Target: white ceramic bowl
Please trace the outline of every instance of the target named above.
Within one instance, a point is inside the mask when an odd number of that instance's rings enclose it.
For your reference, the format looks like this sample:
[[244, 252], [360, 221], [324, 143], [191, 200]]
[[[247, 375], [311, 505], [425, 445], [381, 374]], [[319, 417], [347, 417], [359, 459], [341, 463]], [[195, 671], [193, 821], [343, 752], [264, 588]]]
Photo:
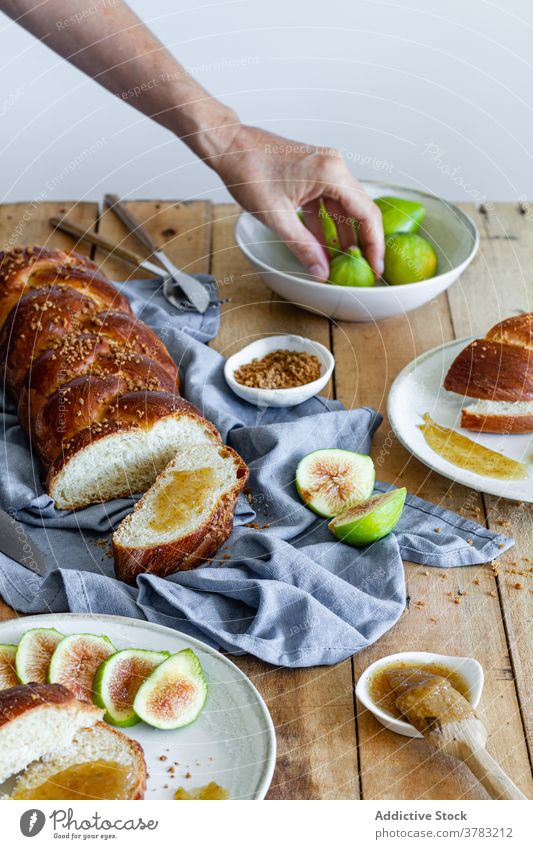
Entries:
[[368, 181], [362, 184], [371, 197], [392, 196], [418, 201], [426, 207], [426, 216], [419, 231], [420, 235], [429, 239], [435, 247], [438, 257], [438, 275], [430, 279], [405, 285], [389, 286], [381, 283], [369, 288], [345, 287], [317, 282], [309, 274], [279, 237], [248, 213], [243, 213], [238, 219], [235, 230], [235, 237], [240, 249], [272, 290], [290, 302], [324, 316], [347, 321], [377, 321], [413, 310], [432, 300], [448, 288], [461, 274], [472, 260], [478, 248], [479, 236], [474, 222], [461, 210], [452, 204], [429, 194], [406, 188]]
[[[330, 379], [335, 363], [334, 358], [328, 349], [318, 342], [296, 335], [277, 335], [258, 339], [227, 359], [224, 369], [225, 379], [232, 390], [241, 398], [255, 405], [265, 407], [289, 407], [302, 403], [320, 392]], [[317, 380], [300, 386], [284, 389], [261, 389], [245, 386], [237, 382], [234, 377], [234, 372], [243, 365], [250, 362], [255, 358], [260, 359], [270, 353], [280, 349], [302, 352], [313, 354], [319, 359], [321, 367], [321, 375]]]
[[410, 737], [419, 737], [423, 736], [408, 722], [393, 717], [387, 712], [378, 707], [370, 694], [369, 683], [371, 678], [377, 670], [385, 666], [389, 666], [396, 662], [405, 662], [422, 666], [433, 663], [445, 666], [459, 673], [469, 687], [466, 697], [475, 709], [479, 703], [484, 683], [484, 675], [482, 667], [475, 659], [467, 657], [447, 656], [429, 652], [403, 652], [384, 657], [370, 665], [361, 675], [356, 686], [356, 695], [359, 700], [378, 720], [381, 724], [390, 730], [402, 735]]

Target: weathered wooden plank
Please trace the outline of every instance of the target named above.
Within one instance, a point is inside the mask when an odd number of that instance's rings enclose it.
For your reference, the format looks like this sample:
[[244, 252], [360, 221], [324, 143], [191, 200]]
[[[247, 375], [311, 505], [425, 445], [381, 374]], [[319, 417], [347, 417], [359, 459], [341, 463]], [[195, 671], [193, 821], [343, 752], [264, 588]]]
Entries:
[[[481, 236], [482, 273], [471, 276], [466, 280], [464, 297], [453, 287], [450, 291], [450, 304], [454, 326], [459, 337], [474, 334], [482, 336], [494, 324], [506, 317], [522, 311], [533, 311], [533, 280], [531, 272], [533, 260], [533, 207], [510, 203], [490, 205], [481, 213], [471, 208], [466, 209], [475, 219]], [[497, 580], [500, 599], [503, 611], [512, 670], [521, 706], [531, 757], [533, 757], [533, 701], [531, 687], [533, 676], [533, 658], [531, 650], [533, 637], [533, 507], [486, 494], [484, 498], [490, 527], [514, 537], [518, 544], [502, 558]]]
[[[98, 206], [94, 203], [64, 202], [25, 202], [0, 205], [0, 245], [2, 249], [7, 250], [14, 247], [34, 244], [65, 249], [74, 247], [74, 239], [58, 231], [54, 231], [48, 222], [51, 216], [62, 216], [66, 215], [79, 225], [90, 229], [96, 219]], [[80, 245], [76, 248], [80, 253], [88, 255], [89, 250], [86, 246]]]
[[[351, 662], [347, 661], [336, 666], [303, 670], [275, 669], [251, 658], [237, 658], [236, 662], [252, 679], [268, 703], [277, 730], [279, 754], [276, 772], [268, 798], [302, 799], [311, 798], [358, 798], [357, 751], [354, 716]], [[329, 323], [276, 298], [254, 272], [233, 242], [233, 227], [238, 212], [236, 206], [228, 204], [214, 209], [211, 271], [217, 279], [221, 297], [231, 297], [231, 303], [224, 305], [220, 332], [212, 345], [227, 356], [259, 336], [290, 332], [306, 335], [329, 347]]]
[[[528, 765], [517, 699], [512, 680], [502, 617], [492, 571], [487, 567], [472, 567], [446, 571], [406, 564], [406, 575], [411, 603], [398, 625], [377, 643], [354, 659], [356, 676], [374, 660], [387, 654], [403, 650], [418, 649], [458, 655], [472, 655], [482, 662], [487, 678], [481, 711], [492, 734], [489, 748], [527, 793]], [[337, 394], [348, 405], [369, 404], [384, 413], [390, 384], [399, 371], [416, 355], [453, 338], [452, 323], [446, 295], [415, 312], [374, 325], [341, 324], [333, 330]], [[463, 765], [454, 768], [439, 756], [431, 757], [424, 741], [409, 741], [385, 730], [362, 708], [357, 715], [363, 798], [480, 798], [485, 794]], [[413, 459], [395, 440], [386, 418], [375, 440], [374, 453], [379, 476], [388, 482], [407, 486], [409, 490], [429, 500], [466, 513], [479, 521], [484, 521], [482, 501], [477, 493], [452, 484]], [[467, 275], [474, 277], [482, 270], [483, 258], [478, 259]], [[463, 288], [468, 298], [468, 281], [463, 278]]]

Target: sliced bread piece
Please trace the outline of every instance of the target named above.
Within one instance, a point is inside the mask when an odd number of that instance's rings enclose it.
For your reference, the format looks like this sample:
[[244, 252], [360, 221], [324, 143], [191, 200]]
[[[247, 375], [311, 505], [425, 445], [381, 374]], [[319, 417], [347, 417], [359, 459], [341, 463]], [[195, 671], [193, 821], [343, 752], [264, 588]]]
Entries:
[[533, 432], [533, 401], [506, 402], [502, 401], [478, 401], [462, 408], [461, 413], [461, 426], [472, 431], [505, 434], [516, 434]]
[[47, 489], [58, 509], [74, 509], [92, 503], [105, 501], [145, 491], [180, 449], [190, 450], [197, 444], [220, 444], [220, 438], [215, 426], [202, 417], [194, 407], [183, 399], [168, 393], [155, 392], [130, 392], [121, 396], [112, 414], [81, 432], [64, 445], [62, 453], [52, 464], [47, 477]]
[[533, 356], [531, 351], [525, 348], [484, 339], [477, 339], [469, 344], [460, 352], [451, 365], [444, 380], [444, 388], [462, 395], [482, 400], [515, 402], [533, 400]]
[[57, 800], [108, 799], [136, 800], [143, 799], [146, 786], [146, 765], [140, 744], [102, 722], [93, 726], [79, 730], [69, 745], [58, 748], [30, 766], [18, 779], [11, 795], [11, 799], [53, 799]]
[[70, 743], [75, 734], [81, 729], [92, 725], [102, 718], [104, 711], [96, 706], [79, 700], [66, 688], [58, 684], [26, 684], [0, 691], [0, 783], [26, 767], [33, 761]]
[[122, 521], [113, 537], [113, 548], [117, 578], [134, 585], [136, 576], [141, 573], [150, 573], [163, 577], [177, 571], [191, 569], [208, 559], [231, 534], [236, 501], [247, 480], [248, 472], [246, 465], [236, 452], [226, 446], [206, 443], [179, 452], [137, 504], [133, 512]]

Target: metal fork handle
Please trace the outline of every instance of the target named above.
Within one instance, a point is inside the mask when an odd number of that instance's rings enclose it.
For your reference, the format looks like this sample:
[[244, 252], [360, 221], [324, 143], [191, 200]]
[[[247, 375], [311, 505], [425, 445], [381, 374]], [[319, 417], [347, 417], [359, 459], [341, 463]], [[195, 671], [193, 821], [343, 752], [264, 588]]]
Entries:
[[152, 253], [157, 252], [158, 248], [145, 228], [130, 211], [115, 193], [107, 193], [104, 197], [104, 203], [110, 208], [125, 225], [132, 234], [136, 236], [143, 245]]

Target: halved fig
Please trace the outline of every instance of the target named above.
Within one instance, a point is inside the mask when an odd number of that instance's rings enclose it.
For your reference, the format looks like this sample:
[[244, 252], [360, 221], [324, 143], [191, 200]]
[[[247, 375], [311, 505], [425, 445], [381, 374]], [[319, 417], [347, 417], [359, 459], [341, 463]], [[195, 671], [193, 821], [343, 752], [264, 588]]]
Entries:
[[401, 488], [382, 494], [378, 494], [361, 503], [350, 508], [343, 513], [337, 516], [329, 523], [328, 527], [336, 537], [344, 542], [358, 547], [368, 545], [382, 538], [391, 532], [398, 522], [402, 512], [407, 492], [406, 488]]
[[48, 676], [48, 683], [59, 683], [66, 687], [79, 699], [92, 702], [94, 676], [100, 664], [116, 651], [109, 638], [104, 635], [84, 634], [73, 634], [63, 638], [55, 650], [50, 661]]
[[6, 689], [16, 686], [20, 683], [17, 677], [15, 659], [16, 659], [17, 645], [0, 644], [0, 690]]
[[372, 459], [365, 455], [342, 449], [320, 449], [305, 456], [300, 462], [296, 471], [296, 488], [303, 502], [318, 515], [329, 518], [337, 515], [353, 505], [369, 497], [372, 493], [375, 481], [375, 471]]
[[137, 649], [125, 649], [112, 655], [100, 665], [96, 673], [93, 684], [94, 698], [95, 703], [106, 710], [104, 718], [107, 722], [117, 726], [125, 727], [133, 725], [140, 721], [133, 708], [134, 699], [140, 686], [149, 675], [164, 661], [170, 656], [170, 652], [163, 652]]
[[171, 656], [155, 669], [139, 688], [133, 706], [135, 713], [148, 724], [160, 729], [173, 729], [185, 726], [197, 719], [205, 704], [208, 689], [199, 659], [191, 649], [185, 649]]
[[37, 628], [29, 630], [23, 635], [17, 648], [16, 661], [16, 670], [20, 683], [24, 684], [31, 683], [46, 683], [51, 656], [64, 635], [53, 628]]

